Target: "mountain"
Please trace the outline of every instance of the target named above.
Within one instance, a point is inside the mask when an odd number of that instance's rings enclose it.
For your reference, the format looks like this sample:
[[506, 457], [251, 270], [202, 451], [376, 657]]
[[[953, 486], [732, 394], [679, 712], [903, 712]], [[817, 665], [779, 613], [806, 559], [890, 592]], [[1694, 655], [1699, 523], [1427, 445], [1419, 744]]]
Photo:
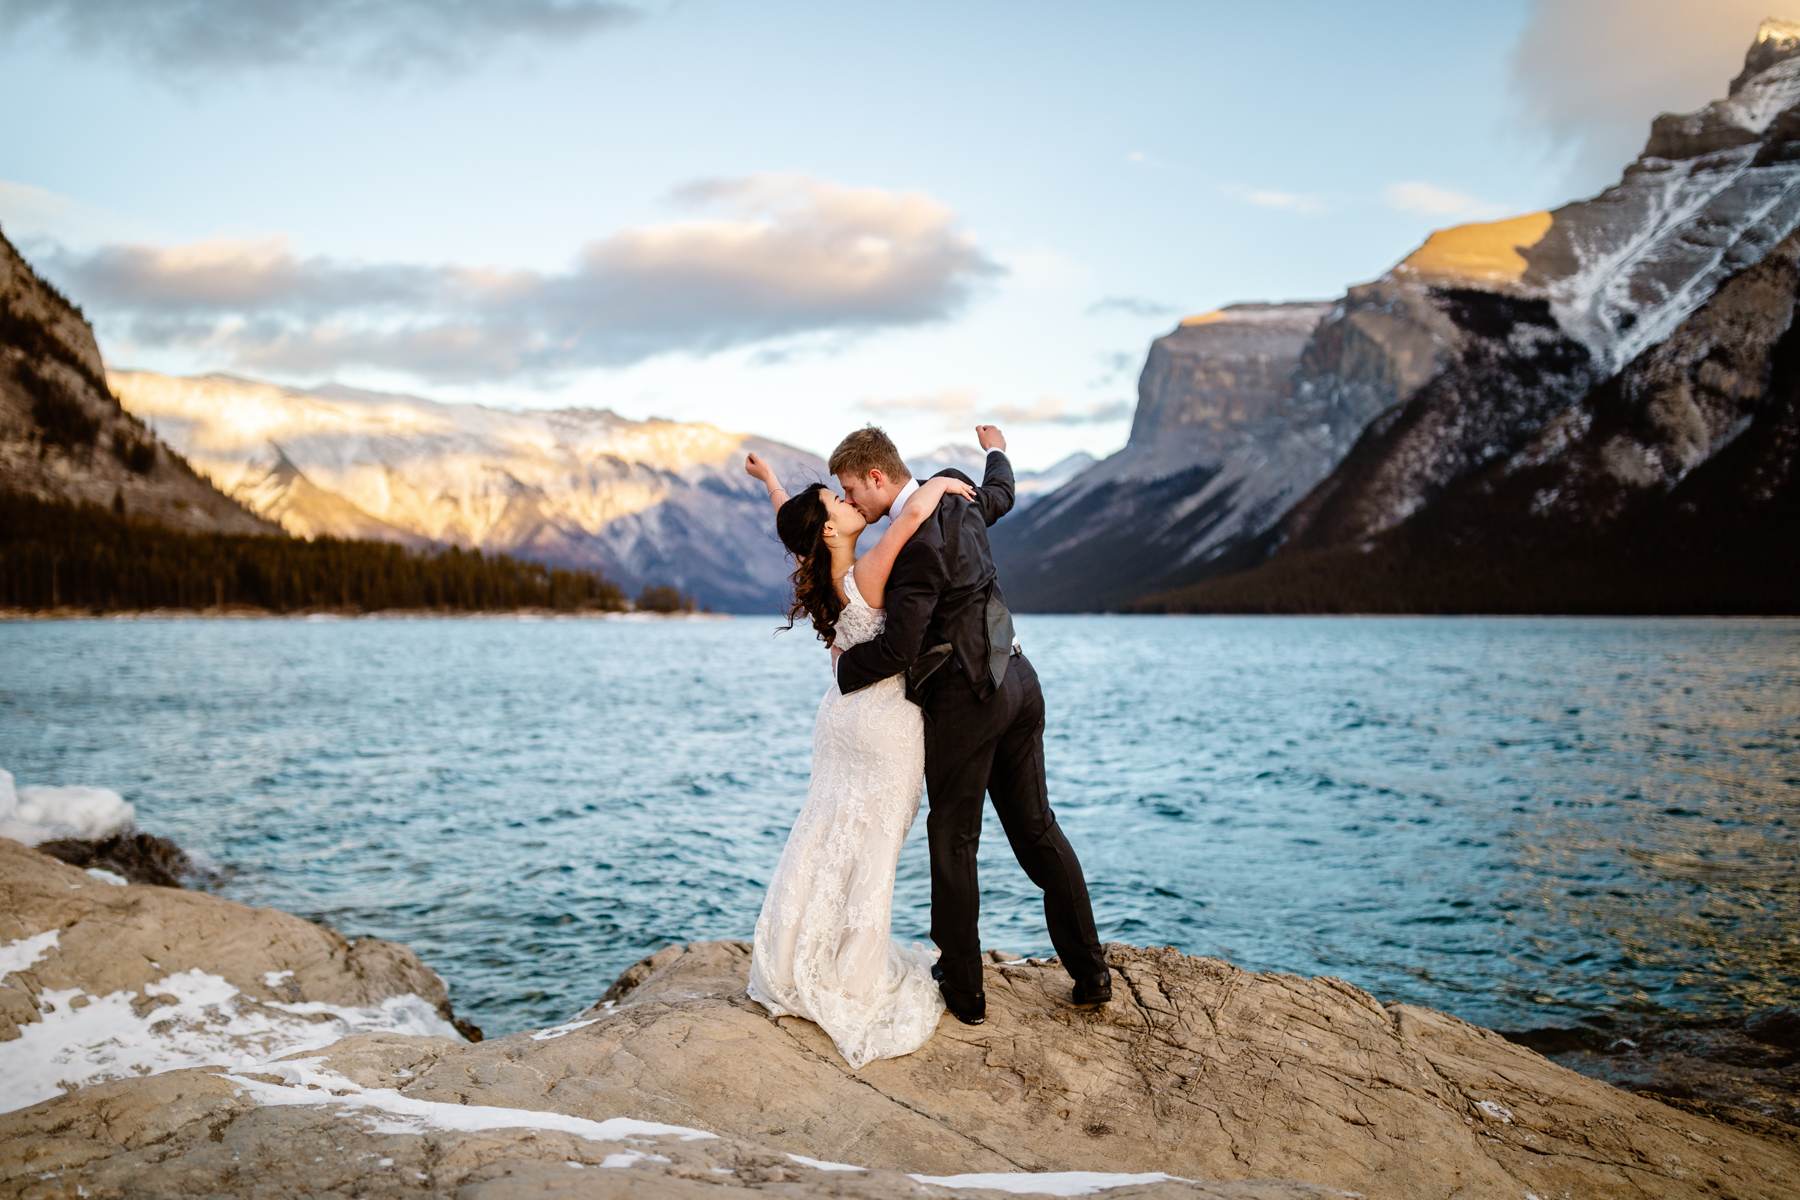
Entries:
[[[1800, 598], [1773, 585], [1766, 566], [1792, 558], [1779, 519], [1792, 508], [1789, 353], [1792, 236], [1800, 225], [1800, 24], [1765, 21], [1725, 97], [1692, 113], [1657, 117], [1643, 151], [1603, 193], [1551, 210], [1438, 231], [1381, 278], [1352, 287], [1293, 348], [1263, 360], [1274, 375], [1235, 380], [1236, 348], [1201, 346], [1215, 369], [1162, 391], [1155, 376], [1160, 339], [1140, 381], [1139, 421], [1114, 473], [1161, 455], [1158, 482], [1102, 489], [1101, 467], [1086, 473], [996, 539], [1010, 550], [1009, 594], [1023, 607], [1310, 610], [1701, 611], [1791, 610]], [[1253, 509], [1220, 481], [1246, 480], [1258, 498], [1268, 490], [1270, 450], [1318, 432], [1300, 481]], [[1237, 439], [1193, 450], [1169, 415], [1219, 423]], [[1654, 548], [1687, 547], [1656, 565]], [[1195, 462], [1186, 477], [1173, 472], [1183, 456]]]
[[280, 534], [280, 529], [217, 490], [124, 410], [107, 385], [104, 365], [92, 330], [80, 310], [34, 272], [11, 242], [0, 233], [0, 489], [41, 501], [105, 504], [179, 530], [209, 533]]
[[1029, 510], [994, 527], [993, 546], [1011, 603], [1020, 608], [1062, 610], [1117, 607], [1156, 587], [1171, 587], [1204, 573], [1220, 556], [1262, 532], [1337, 463], [1376, 408], [1321, 391], [1296, 391], [1296, 370], [1317, 326], [1333, 311], [1330, 303], [1238, 304], [1187, 319], [1153, 343], [1138, 381], [1139, 400], [1127, 447], [1080, 473]]
[[1611, 189], [1548, 213], [1440, 232], [1383, 283], [1433, 325], [1437, 371], [1373, 421], [1343, 463], [1272, 530], [1261, 549], [1270, 561], [1247, 576], [1155, 598], [1153, 607], [1363, 608], [1442, 607], [1459, 610], [1790, 611], [1800, 599], [1791, 519], [1795, 512], [1796, 260], [1800, 247], [1800, 24], [1764, 23], [1726, 97], [1690, 114], [1658, 117], [1644, 151]]
[[789, 486], [827, 477], [820, 459], [790, 446], [705, 425], [625, 418], [602, 409], [515, 410], [331, 385], [301, 390], [222, 374], [175, 377], [140, 371], [117, 371], [109, 378], [126, 406], [190, 458], [217, 486], [292, 532], [480, 548], [565, 567], [598, 570], [633, 594], [647, 584], [671, 584], [719, 611], [769, 611], [782, 603], [791, 566], [774, 534], [763, 487], [741, 469], [744, 456], [753, 451], [768, 459]]
[[[1055, 491], [1096, 462], [1092, 454], [1082, 451], [1069, 455], [1047, 468], [1036, 471], [1015, 471], [1015, 514]], [[909, 464], [922, 480], [946, 468], [957, 468], [978, 482], [982, 479], [986, 468], [987, 453], [976, 446], [953, 444], [944, 445]]]

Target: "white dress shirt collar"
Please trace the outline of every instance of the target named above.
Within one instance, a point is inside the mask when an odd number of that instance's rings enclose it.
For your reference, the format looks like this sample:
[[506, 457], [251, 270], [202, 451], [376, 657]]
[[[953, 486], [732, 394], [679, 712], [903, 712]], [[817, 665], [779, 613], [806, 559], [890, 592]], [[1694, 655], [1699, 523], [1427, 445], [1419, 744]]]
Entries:
[[898, 517], [913, 494], [919, 489], [920, 485], [916, 478], [910, 479], [898, 493], [887, 511], [887, 518], [891, 521]]

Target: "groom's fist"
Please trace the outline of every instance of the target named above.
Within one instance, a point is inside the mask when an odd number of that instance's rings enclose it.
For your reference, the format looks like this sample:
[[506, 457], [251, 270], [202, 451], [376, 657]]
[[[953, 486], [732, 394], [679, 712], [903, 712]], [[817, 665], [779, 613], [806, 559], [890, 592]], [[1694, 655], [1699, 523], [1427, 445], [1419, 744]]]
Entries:
[[1003, 434], [997, 425], [982, 424], [975, 427], [979, 443], [984, 450], [1006, 450], [1006, 441]]

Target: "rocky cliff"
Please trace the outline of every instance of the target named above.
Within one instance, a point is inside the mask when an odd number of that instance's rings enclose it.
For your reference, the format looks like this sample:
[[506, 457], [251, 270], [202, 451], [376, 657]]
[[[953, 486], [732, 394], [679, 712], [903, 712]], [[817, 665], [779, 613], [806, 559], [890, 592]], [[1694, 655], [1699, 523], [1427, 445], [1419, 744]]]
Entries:
[[[1289, 536], [1324, 537], [1313, 510], [1332, 509], [1331, 539], [1349, 541], [1388, 529], [1430, 501], [1453, 479], [1519, 453], [1542, 459], [1543, 434], [1561, 440], [1600, 400], [1593, 390], [1668, 338], [1732, 277], [1762, 262], [1800, 225], [1800, 25], [1766, 22], [1728, 96], [1693, 114], [1658, 117], [1644, 152], [1609, 190], [1551, 212], [1439, 233], [1395, 269], [1386, 291], [1406, 293], [1412, 311], [1425, 314], [1413, 325], [1438, 348], [1429, 394], [1421, 395], [1424, 378], [1397, 390], [1367, 448], [1290, 522]], [[1774, 296], [1755, 333], [1766, 351], [1787, 326], [1793, 298]], [[1734, 382], [1766, 386], [1765, 369]], [[1689, 327], [1686, 342], [1703, 336]]]
[[[1241, 611], [1792, 612], [1800, 601], [1800, 548], [1792, 534], [1800, 519], [1800, 332], [1792, 319], [1800, 296], [1800, 232], [1718, 288], [1710, 300], [1618, 373], [1570, 399], [1510, 360], [1497, 371], [1466, 363], [1421, 390], [1415, 400], [1373, 425], [1340, 469], [1293, 510], [1276, 530], [1284, 542], [1268, 562], [1242, 573], [1144, 600], [1145, 608]], [[1487, 440], [1473, 453], [1446, 429], [1481, 422]], [[1547, 333], [1544, 342], [1568, 364], [1579, 354], [1570, 342]], [[1545, 332], [1541, 309], [1532, 328]]]
[[0, 234], [0, 488], [42, 499], [112, 505], [177, 529], [199, 532], [281, 534], [279, 528], [222, 494], [122, 408], [106, 382], [104, 366], [91, 327], [74, 305], [39, 277], [8, 240]]
[[[1778, 347], [1790, 322], [1788, 240], [1800, 224], [1800, 24], [1770, 20], [1761, 27], [1727, 96], [1693, 113], [1657, 117], [1643, 152], [1605, 192], [1552, 210], [1438, 231], [1379, 280], [1354, 287], [1320, 321], [1297, 356], [1279, 419], [1242, 427], [1247, 442], [1217, 474], [1198, 473], [1154, 498], [1169, 514], [1206, 504], [1232, 475], [1267, 473], [1260, 449], [1331, 413], [1352, 431], [1316, 443], [1326, 462], [1269, 517], [1228, 526], [1229, 545], [1204, 537], [1161, 538], [1153, 559], [1075, 557], [1020, 567], [1028, 607], [1042, 596], [1037, 578], [1147, 573], [1148, 608], [1462, 610], [1791, 611], [1800, 596], [1774, 590], [1743, 527], [1774, 528], [1792, 455], [1784, 440]], [[1656, 587], [1650, 563], [1625, 564], [1631, 587], [1603, 586], [1635, 552], [1628, 540], [1656, 534], [1667, 519], [1687, 529], [1705, 553], [1687, 566], [1722, 574], [1711, 595]], [[1137, 510], [1074, 509], [1088, 476], [1040, 506], [1037, 521], [1067, 512], [1063, 540], [1038, 539], [1032, 550], [1059, 555], [1085, 543], [1127, 545], [1146, 521]], [[1748, 433], [1736, 455], [1757, 461], [1764, 480], [1757, 493], [1709, 483], [1702, 467]], [[1221, 410], [1217, 392], [1198, 382], [1178, 391], [1172, 406], [1204, 415]], [[1170, 400], [1144, 395], [1139, 424], [1167, 430]], [[1154, 574], [1156, 559], [1184, 563], [1187, 577]], [[1513, 587], [1517, 570], [1534, 572], [1543, 587]], [[1084, 608], [1116, 602], [1081, 588]], [[1506, 574], [1475, 560], [1506, 554]], [[1530, 480], [1521, 500], [1501, 482]]]
[[[1095, 1013], [1067, 1006], [1067, 977], [1054, 962], [988, 956], [989, 1021], [974, 1029], [947, 1019], [919, 1052], [848, 1071], [818, 1027], [797, 1018], [771, 1019], [744, 994], [748, 947], [739, 941], [668, 947], [629, 969], [587, 1010], [558, 1025], [470, 1043], [448, 1027], [441, 982], [399, 946], [351, 942], [294, 917], [179, 891], [107, 881], [0, 838], [0, 1070], [11, 1112], [0, 1113], [0, 1192], [23, 1197], [506, 1195], [889, 1195], [1114, 1194], [1122, 1197], [1785, 1196], [1800, 1173], [1800, 1149], [1575, 1074], [1504, 1038], [1437, 1012], [1379, 1001], [1342, 980], [1253, 973], [1170, 950], [1108, 945], [1116, 998]], [[19, 1087], [62, 1077], [73, 1090]]]
[[1189, 318], [1153, 344], [1138, 380], [1139, 401], [1127, 447], [1083, 472], [1041, 502], [997, 525], [992, 538], [1010, 603], [1021, 609], [1058, 610], [1116, 607], [1155, 585], [1169, 586], [1198, 574], [1264, 529], [1335, 464], [1371, 415], [1338, 396], [1295, 391], [1298, 360], [1331, 304], [1241, 304]]
[[[1796, 511], [1795, 310], [1800, 231], [1800, 26], [1765, 24], [1729, 97], [1687, 116], [1659, 118], [1645, 152], [1613, 189], [1535, 220], [1472, 227], [1435, 239], [1395, 271], [1396, 286], [1423, 288], [1452, 333], [1435, 339], [1442, 361], [1438, 371], [1371, 423], [1343, 463], [1264, 537], [1265, 567], [1148, 600], [1150, 608], [1339, 610], [1786, 612], [1800, 602], [1791, 581], [1800, 563], [1790, 532]], [[1454, 279], [1443, 274], [1446, 262], [1466, 269]]]

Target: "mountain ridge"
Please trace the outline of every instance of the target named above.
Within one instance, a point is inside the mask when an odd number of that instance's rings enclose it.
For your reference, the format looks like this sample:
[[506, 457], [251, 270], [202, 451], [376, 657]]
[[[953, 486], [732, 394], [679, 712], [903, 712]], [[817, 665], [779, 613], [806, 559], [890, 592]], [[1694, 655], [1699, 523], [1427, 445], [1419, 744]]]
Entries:
[[[651, 584], [673, 586], [715, 610], [754, 612], [784, 611], [791, 565], [773, 532], [764, 490], [741, 469], [748, 452], [769, 460], [790, 491], [829, 476], [823, 459], [797, 447], [703, 422], [630, 418], [604, 407], [530, 408], [442, 401], [418, 394], [359, 388], [332, 381], [300, 389], [223, 371], [183, 377], [120, 369], [109, 375], [125, 406], [185, 453], [218, 487], [296, 535], [370, 538], [426, 547], [452, 546], [504, 553], [560, 567], [598, 570], [631, 593]], [[1085, 463], [1075, 456], [1047, 472], [1019, 472], [1019, 508]], [[982, 452], [946, 447], [919, 460], [920, 470], [948, 452], [978, 476]]]
[[[1642, 152], [1609, 188], [1551, 210], [1436, 230], [1380, 278], [1348, 288], [1299, 348], [1279, 411], [1238, 427], [1252, 446], [1223, 462], [1195, 459], [1190, 477], [1076, 509], [1086, 475], [1039, 507], [1036, 522], [1064, 515], [1063, 543], [1120, 547], [1086, 555], [1058, 584], [1053, 540], [1011, 546], [1020, 607], [1337, 611], [1336, 604], [1397, 612], [1371, 582], [1378, 576], [1425, 608], [1564, 611], [1587, 603], [1576, 589], [1554, 585], [1483, 599], [1485, 571], [1456, 561], [1471, 542], [1503, 538], [1508, 561], [1525, 571], [1533, 540], [1575, 556], [1558, 568], [1589, 579], [1583, 560], [1625, 562], [1643, 597], [1622, 597], [1602, 578], [1591, 586], [1631, 611], [1654, 610], [1658, 593], [1684, 612], [1704, 602], [1667, 583], [1610, 540], [1692, 523], [1648, 516], [1671, 491], [1748, 427], [1777, 458], [1785, 436], [1777, 374], [1754, 366], [1784, 360], [1787, 243], [1800, 225], [1800, 24], [1765, 22], [1727, 96], [1690, 113], [1658, 115]], [[1333, 460], [1277, 513], [1245, 516], [1221, 487], [1232, 471], [1254, 476], [1263, 447], [1307, 425], [1313, 410], [1349, 414], [1359, 427], [1329, 447]], [[1784, 506], [1791, 473], [1772, 459], [1762, 465], [1782, 482], [1758, 501], [1724, 487], [1709, 492], [1722, 523], [1766, 525]], [[1720, 562], [1719, 606], [1800, 606], [1800, 595], [1775, 593], [1752, 565]], [[1134, 529], [1215, 495], [1214, 526], [1191, 525], [1147, 557], [1130, 544]], [[1538, 483], [1521, 511], [1505, 479], [1529, 468]], [[1604, 449], [1579, 447], [1599, 416], [1614, 435]], [[1193, 388], [1173, 401], [1208, 412], [1220, 399]], [[1395, 575], [1402, 560], [1412, 572], [1444, 577], [1430, 587], [1412, 587]], [[1558, 472], [1612, 479], [1599, 492]], [[1759, 299], [1720, 304], [1714, 317], [1702, 315], [1726, 292]], [[1642, 426], [1649, 440], [1632, 444], [1617, 431]], [[1140, 415], [1152, 400], [1140, 379]], [[1723, 536], [1745, 556], [1755, 548]]]

